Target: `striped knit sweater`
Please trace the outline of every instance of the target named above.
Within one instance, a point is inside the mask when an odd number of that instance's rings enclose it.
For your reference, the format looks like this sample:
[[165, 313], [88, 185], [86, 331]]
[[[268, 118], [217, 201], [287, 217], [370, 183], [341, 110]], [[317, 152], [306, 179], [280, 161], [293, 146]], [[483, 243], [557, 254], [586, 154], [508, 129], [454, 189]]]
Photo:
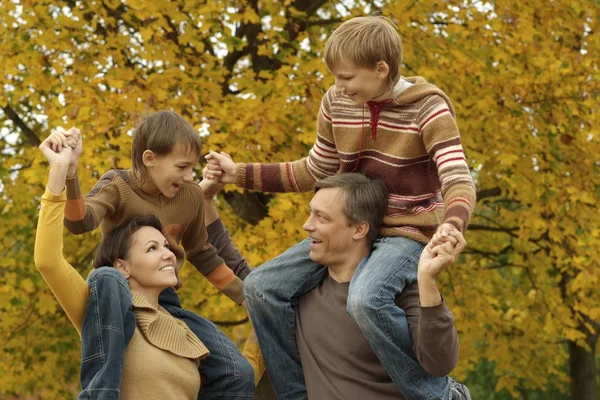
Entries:
[[239, 276], [246, 276], [248, 271], [237, 271], [238, 277], [219, 257], [215, 248], [207, 242], [207, 234], [204, 222], [203, 190], [196, 184], [189, 183], [182, 186], [180, 191], [172, 198], [149, 193], [142, 189], [142, 184], [135, 176], [131, 170], [111, 170], [104, 175], [87, 195], [83, 199], [77, 175], [72, 179], [67, 179], [67, 202], [64, 221], [65, 226], [71, 233], [80, 234], [91, 231], [100, 226], [103, 233], [109, 232], [122, 222], [136, 216], [152, 214], [158, 217], [164, 226], [164, 234], [183, 246], [187, 260], [216, 287], [238, 304], [243, 302], [242, 282]]
[[380, 236], [403, 236], [426, 244], [441, 223], [448, 222], [463, 232], [469, 221], [475, 203], [475, 187], [467, 165], [454, 115], [454, 109], [448, 97], [438, 88], [419, 77], [400, 79], [394, 90], [394, 100], [378, 103], [370, 102], [362, 106], [354, 106], [350, 99], [339, 93], [332, 86], [323, 97], [318, 117], [316, 142], [306, 157], [296, 161], [273, 164], [245, 163], [237, 164], [237, 184], [244, 188], [268, 192], [303, 192], [312, 190], [314, 183], [339, 172], [357, 172], [382, 180], [390, 191], [387, 214], [380, 232]]

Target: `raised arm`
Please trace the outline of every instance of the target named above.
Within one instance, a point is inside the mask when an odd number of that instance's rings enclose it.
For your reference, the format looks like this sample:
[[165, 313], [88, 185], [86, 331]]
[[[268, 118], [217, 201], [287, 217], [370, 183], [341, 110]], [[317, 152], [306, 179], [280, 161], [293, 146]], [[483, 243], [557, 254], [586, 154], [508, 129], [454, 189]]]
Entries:
[[206, 168], [209, 172], [209, 178], [215, 177], [224, 183], [234, 183], [243, 188], [264, 192], [304, 192], [311, 191], [315, 182], [329, 176], [333, 175], [339, 170], [340, 162], [333, 134], [330, 106], [335, 94], [333, 85], [323, 97], [317, 120], [316, 139], [314, 144], [307, 157], [302, 158], [295, 161], [267, 164], [261, 163], [234, 163], [229, 159], [225, 158], [218, 153], [210, 152], [206, 157], [209, 162]]
[[42, 197], [34, 253], [35, 264], [72, 323], [80, 334], [86, 307], [89, 296], [89, 289], [87, 284], [80, 274], [65, 260], [63, 253], [63, 214], [66, 202], [65, 183], [72, 149], [68, 146], [62, 146], [57, 153], [51, 147], [57, 148], [55, 139], [52, 135], [40, 145], [40, 149], [50, 164], [50, 168], [46, 190]]
[[447, 307], [437, 285], [437, 276], [452, 264], [465, 246], [465, 241], [460, 232], [454, 230], [449, 235], [449, 239], [438, 245], [434, 245], [434, 238], [424, 250], [419, 263], [418, 285], [414, 283], [406, 287], [396, 300], [396, 304], [405, 311], [413, 344], [413, 350], [421, 366], [429, 373], [435, 376], [446, 376], [457, 366], [459, 354], [459, 341], [452, 313]]
[[[474, 183], [467, 164], [458, 128], [454, 116], [453, 108], [448, 98], [441, 95], [430, 95], [425, 101], [421, 109], [425, 110], [419, 115], [419, 125], [424, 144], [430, 156], [435, 163], [441, 187], [442, 196], [444, 201], [444, 225], [450, 225], [464, 233], [469, 222], [475, 203], [476, 193]], [[448, 226], [442, 230], [448, 232]]]

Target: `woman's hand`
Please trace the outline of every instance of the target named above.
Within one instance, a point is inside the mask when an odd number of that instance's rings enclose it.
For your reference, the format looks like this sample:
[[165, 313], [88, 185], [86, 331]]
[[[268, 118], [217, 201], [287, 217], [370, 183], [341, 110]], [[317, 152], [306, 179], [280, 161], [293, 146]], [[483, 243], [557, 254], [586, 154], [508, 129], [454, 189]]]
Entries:
[[54, 194], [57, 195], [63, 192], [65, 187], [65, 183], [69, 166], [72, 151], [71, 147], [64, 142], [64, 135], [54, 132], [40, 144], [39, 149], [50, 164], [50, 168], [47, 186], [50, 191]]

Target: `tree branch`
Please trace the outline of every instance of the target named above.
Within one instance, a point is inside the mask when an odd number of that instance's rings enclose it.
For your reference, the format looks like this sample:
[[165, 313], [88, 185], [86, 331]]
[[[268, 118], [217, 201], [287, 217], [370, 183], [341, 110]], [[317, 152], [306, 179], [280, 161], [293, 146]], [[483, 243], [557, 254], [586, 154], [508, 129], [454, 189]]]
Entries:
[[476, 199], [477, 202], [486, 198], [491, 197], [497, 196], [501, 194], [501, 189], [497, 187], [496, 188], [486, 189], [481, 190], [477, 192]]
[[244, 324], [248, 322], [249, 322], [249, 318], [247, 317], [243, 319], [238, 321], [222, 321], [214, 320], [210, 321], [217, 325], [226, 326], [236, 326]]
[[41, 141], [35, 133], [31, 130], [14, 110], [8, 105], [1, 107], [7, 117], [22, 131], [29, 142], [34, 146], [39, 146], [41, 143]]

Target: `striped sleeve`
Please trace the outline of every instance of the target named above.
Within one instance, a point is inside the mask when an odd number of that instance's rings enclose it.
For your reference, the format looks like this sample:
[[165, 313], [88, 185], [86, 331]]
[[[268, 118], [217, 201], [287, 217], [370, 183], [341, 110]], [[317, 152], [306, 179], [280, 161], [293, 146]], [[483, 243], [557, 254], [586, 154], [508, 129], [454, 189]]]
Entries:
[[430, 156], [434, 160], [441, 185], [442, 196], [444, 201], [444, 222], [452, 224], [461, 231], [465, 230], [469, 222], [474, 206], [476, 193], [474, 183], [467, 164], [463, 148], [461, 143], [459, 131], [450, 106], [441, 96], [432, 95], [425, 98], [419, 117], [419, 128], [426, 148]]
[[67, 193], [67, 201], [64, 218], [64, 225], [72, 234], [82, 234], [93, 230], [97, 228], [105, 217], [113, 215], [117, 209], [121, 206], [123, 197], [116, 182], [118, 176], [117, 172], [111, 170], [104, 175], [100, 179], [84, 199], [81, 193], [81, 190], [77, 174], [73, 179], [67, 179], [66, 183]]
[[244, 188], [264, 192], [306, 192], [312, 190], [314, 183], [334, 174], [339, 170], [340, 163], [333, 136], [332, 127], [332, 119], [330, 111], [331, 97], [333, 93], [332, 87], [322, 99], [318, 116], [316, 141], [309, 152], [308, 156], [296, 161], [270, 164], [252, 163], [243, 163], [237, 164], [237, 185]]

